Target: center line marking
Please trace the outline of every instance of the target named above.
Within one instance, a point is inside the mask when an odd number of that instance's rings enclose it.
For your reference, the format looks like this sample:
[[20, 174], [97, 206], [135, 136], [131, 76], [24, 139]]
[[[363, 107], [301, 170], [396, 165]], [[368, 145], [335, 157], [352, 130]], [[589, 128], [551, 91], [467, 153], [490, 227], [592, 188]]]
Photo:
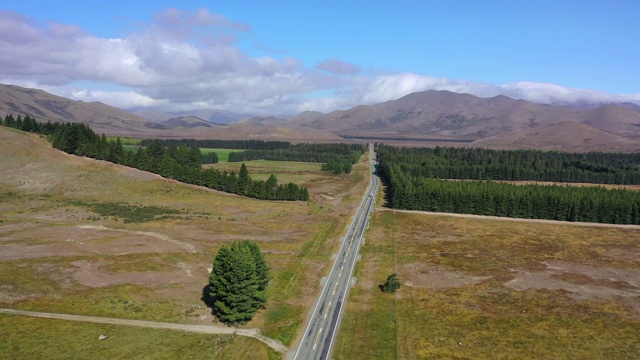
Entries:
[[317, 346], [317, 342], [318, 344], [319, 337], [323, 329], [321, 327], [320, 329], [317, 336], [316, 337], [313, 348], [314, 351]]
[[336, 290], [338, 285], [338, 283], [336, 283], [334, 287], [332, 295], [335, 295]]
[[328, 313], [332, 302], [330, 301], [325, 312], [324, 318], [326, 319]]

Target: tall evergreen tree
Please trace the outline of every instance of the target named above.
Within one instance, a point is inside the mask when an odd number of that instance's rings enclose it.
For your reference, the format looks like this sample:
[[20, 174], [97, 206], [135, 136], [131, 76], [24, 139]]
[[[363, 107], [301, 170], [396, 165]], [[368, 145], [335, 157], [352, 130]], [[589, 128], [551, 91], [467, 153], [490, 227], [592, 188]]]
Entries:
[[248, 193], [251, 188], [251, 183], [252, 181], [249, 175], [246, 165], [242, 163], [239, 173], [238, 178], [238, 191], [239, 193], [244, 195], [248, 194]]
[[214, 260], [212, 270], [209, 278], [210, 294], [213, 301], [213, 312], [220, 321], [231, 324], [244, 324], [251, 320], [259, 308], [264, 307], [267, 301], [266, 288], [268, 281], [268, 267], [257, 244], [248, 241], [234, 242], [229, 248], [225, 245], [219, 250]]

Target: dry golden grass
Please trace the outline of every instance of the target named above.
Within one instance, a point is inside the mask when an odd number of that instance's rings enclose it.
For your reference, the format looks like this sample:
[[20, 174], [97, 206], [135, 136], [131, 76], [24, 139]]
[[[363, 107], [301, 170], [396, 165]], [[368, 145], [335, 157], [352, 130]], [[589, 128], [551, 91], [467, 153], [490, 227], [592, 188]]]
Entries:
[[[330, 265], [330, 254], [356, 205], [365, 181], [366, 165], [359, 165], [351, 176], [338, 178], [319, 172], [317, 163], [291, 167], [273, 163], [260, 165], [265, 172], [274, 172], [280, 180], [299, 176], [300, 185], [309, 187], [312, 200], [307, 202], [260, 201], [175, 182], [155, 175], [100, 161], [67, 155], [51, 148], [47, 141], [37, 136], [0, 127], [0, 142], [4, 145], [0, 165], [0, 251], [0, 261], [0, 306], [20, 309], [199, 324], [210, 324], [214, 319], [201, 300], [213, 257], [221, 246], [236, 240], [248, 239], [258, 242], [271, 269], [270, 302], [247, 327], [259, 327], [266, 334], [289, 344], [293, 341], [319, 286], [319, 281]], [[179, 211], [178, 215], [143, 223], [125, 223], [121, 220], [96, 214], [86, 205], [109, 202], [163, 207]]]
[[[640, 229], [575, 226], [564, 224], [539, 224], [378, 211], [367, 236], [364, 260], [358, 264], [359, 281], [352, 293], [334, 357], [343, 359], [392, 358], [406, 359], [441, 358], [496, 359], [628, 359], [640, 357], [640, 259]], [[395, 271], [404, 285], [394, 296], [384, 294], [376, 287]]]

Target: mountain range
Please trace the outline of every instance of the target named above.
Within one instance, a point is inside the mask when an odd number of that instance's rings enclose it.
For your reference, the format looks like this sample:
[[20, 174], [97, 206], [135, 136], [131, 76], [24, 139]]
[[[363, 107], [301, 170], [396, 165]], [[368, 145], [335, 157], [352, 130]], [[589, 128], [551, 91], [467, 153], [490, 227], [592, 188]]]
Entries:
[[0, 84], [0, 116], [4, 117], [8, 114], [19, 115], [29, 115], [42, 122], [80, 122], [88, 125], [99, 134], [103, 133], [108, 136], [116, 136], [140, 138], [185, 138], [208, 139], [257, 139], [301, 141], [339, 141], [343, 138], [331, 132], [314, 128], [243, 124], [223, 124], [211, 122], [192, 115], [178, 116], [174, 114], [164, 122], [152, 120], [99, 102], [86, 102], [73, 100], [48, 93], [42, 90]]
[[87, 123], [99, 134], [136, 137], [247, 139], [260, 139], [302, 141], [339, 141], [348, 138], [412, 145], [426, 145], [437, 142], [451, 145], [499, 148], [532, 148], [569, 151], [640, 151], [640, 110], [626, 104], [608, 104], [597, 106], [542, 105], [503, 96], [485, 98], [445, 91], [426, 91], [409, 94], [399, 99], [372, 105], [364, 105], [328, 113], [306, 112], [287, 118], [272, 116], [258, 116], [239, 118], [240, 115], [211, 110], [203, 110], [172, 114], [140, 109], [132, 113], [97, 102], [88, 103], [64, 98], [35, 89], [28, 89], [12, 85], [0, 85], [0, 114], [29, 115], [41, 121], [70, 121]]

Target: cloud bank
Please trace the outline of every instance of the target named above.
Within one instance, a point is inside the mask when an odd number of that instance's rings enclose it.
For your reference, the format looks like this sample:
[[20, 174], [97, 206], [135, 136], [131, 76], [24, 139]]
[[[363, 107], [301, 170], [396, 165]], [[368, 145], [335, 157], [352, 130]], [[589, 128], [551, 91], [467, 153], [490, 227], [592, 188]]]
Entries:
[[640, 104], [640, 95], [616, 95], [590, 90], [572, 89], [553, 84], [525, 82], [495, 85], [432, 77], [410, 73], [386, 73], [381, 71], [363, 70], [362, 66], [330, 58], [308, 68], [295, 58], [269, 55], [253, 56], [241, 50], [243, 41], [253, 36], [249, 25], [231, 21], [221, 14], [214, 14], [205, 9], [189, 12], [176, 9], [168, 9], [155, 15], [152, 23], [142, 25], [136, 31], [119, 38], [101, 38], [73, 25], [54, 23], [38, 23], [20, 14], [0, 11], [0, 82], [39, 88], [63, 96], [86, 101], [99, 101], [126, 109], [149, 107], [167, 111], [180, 111], [208, 108], [231, 111], [236, 113], [290, 115], [309, 110], [326, 112], [396, 99], [413, 92], [428, 90], [445, 90], [485, 97], [501, 95], [542, 103], [582, 103], [631, 102]]

